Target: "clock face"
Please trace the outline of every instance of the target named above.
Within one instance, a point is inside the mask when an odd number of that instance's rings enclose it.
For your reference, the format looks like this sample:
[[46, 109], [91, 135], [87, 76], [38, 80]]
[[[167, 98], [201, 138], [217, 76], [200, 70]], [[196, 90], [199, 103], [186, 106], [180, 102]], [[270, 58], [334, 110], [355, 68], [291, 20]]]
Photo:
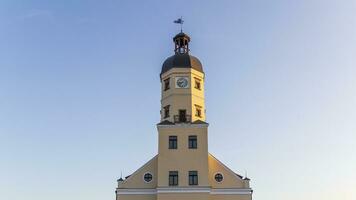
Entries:
[[179, 88], [187, 88], [188, 86], [188, 78], [186, 77], [177, 77], [176, 82], [176, 86]]

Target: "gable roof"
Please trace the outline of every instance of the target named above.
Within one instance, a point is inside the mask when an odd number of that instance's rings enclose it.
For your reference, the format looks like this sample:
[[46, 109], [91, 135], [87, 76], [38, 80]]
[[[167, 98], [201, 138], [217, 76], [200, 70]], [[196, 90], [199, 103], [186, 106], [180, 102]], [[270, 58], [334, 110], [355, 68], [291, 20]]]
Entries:
[[210, 156], [215, 160], [229, 172], [237, 178], [241, 180], [243, 180], [243, 176], [240, 175], [236, 173], [225, 165], [210, 153], [209, 152], [209, 156]]
[[121, 184], [123, 185], [133, 177], [137, 174], [143, 169], [154, 161], [159, 156], [157, 155], [155, 156], [151, 159], [138, 169], [130, 175], [125, 177], [125, 179], [123, 183]]

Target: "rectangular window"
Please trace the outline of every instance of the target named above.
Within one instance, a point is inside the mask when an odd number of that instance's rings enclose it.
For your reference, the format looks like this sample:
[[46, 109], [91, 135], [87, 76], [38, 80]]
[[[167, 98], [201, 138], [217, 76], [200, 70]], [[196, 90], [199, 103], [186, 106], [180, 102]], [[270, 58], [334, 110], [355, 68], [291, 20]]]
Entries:
[[201, 90], [201, 83], [199, 79], [195, 78], [195, 88], [199, 90]]
[[164, 91], [168, 90], [169, 88], [170, 90], [170, 78], [168, 78], [164, 80]]
[[169, 136], [169, 149], [177, 149], [177, 136]]
[[197, 136], [189, 136], [188, 139], [189, 137], [188, 141], [188, 145], [189, 149], [197, 149]]
[[168, 118], [169, 116], [169, 111], [170, 105], [168, 105], [164, 107], [164, 118]]
[[198, 105], [195, 105], [196, 110], [195, 115], [195, 116], [200, 117], [202, 117], [202, 107]]
[[178, 171], [169, 171], [169, 186], [178, 186]]
[[186, 110], [179, 110], [179, 122], [186, 122], [187, 120]]
[[189, 171], [189, 185], [198, 185], [198, 172], [196, 171]]

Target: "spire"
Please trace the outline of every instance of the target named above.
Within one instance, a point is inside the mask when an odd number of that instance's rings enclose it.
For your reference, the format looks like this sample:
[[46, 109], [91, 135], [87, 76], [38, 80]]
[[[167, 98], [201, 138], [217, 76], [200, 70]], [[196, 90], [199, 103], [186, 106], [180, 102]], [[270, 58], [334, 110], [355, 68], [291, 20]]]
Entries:
[[122, 177], [122, 170], [121, 173], [120, 177], [117, 181], [120, 183], [124, 181]]
[[182, 31], [182, 26], [184, 22], [182, 17], [181, 17], [174, 21], [174, 23], [182, 25], [181, 26], [181, 28], [180, 33], [177, 34], [173, 39], [173, 40], [175, 44], [175, 50], [174, 50], [176, 54], [188, 54], [189, 50], [189, 47], [190, 37]]
[[249, 182], [250, 178], [249, 180], [246, 169], [245, 171], [245, 176], [244, 180], [248, 180]]
[[182, 31], [183, 33], [182, 28], [184, 21], [182, 17], [182, 16], [176, 20], [174, 20], [174, 23], [179, 24], [180, 24], [181, 32], [182, 34]]

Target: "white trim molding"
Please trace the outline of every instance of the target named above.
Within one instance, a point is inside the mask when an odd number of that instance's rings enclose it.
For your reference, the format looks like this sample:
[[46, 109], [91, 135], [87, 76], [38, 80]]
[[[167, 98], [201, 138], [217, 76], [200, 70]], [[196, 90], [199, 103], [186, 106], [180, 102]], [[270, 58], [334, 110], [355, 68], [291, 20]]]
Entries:
[[157, 190], [155, 189], [117, 189], [116, 192], [119, 195], [142, 195], [153, 194], [157, 194]]
[[190, 188], [186, 187], [175, 187], [177, 188], [163, 187], [165, 188], [147, 189], [122, 189], [118, 188], [117, 191], [116, 191], [118, 195], [153, 195], [165, 193], [209, 193], [213, 195], [249, 195], [253, 193], [252, 189], [248, 188], [239, 188], [219, 189], [213, 189], [209, 187], [194, 187]]
[[210, 187], [175, 187], [177, 188], [171, 187], [173, 188], [168, 187], [166, 188], [157, 188], [157, 193], [210, 193]]
[[190, 93], [184, 93], [182, 94], [170, 94], [161, 99], [161, 103], [163, 103], [164, 100], [174, 95], [175, 96], [193, 96], [202, 100], [205, 100], [205, 97], [202, 97], [198, 95]]
[[163, 128], [204, 128], [209, 126], [209, 124], [207, 123], [201, 124], [185, 123], [176, 123], [178, 124], [164, 125], [157, 125], [157, 127], [158, 129]]
[[252, 189], [248, 189], [250, 188], [246, 189], [211, 189], [211, 194], [221, 194], [226, 195], [231, 194], [229, 195], [233, 194], [246, 195], [252, 194]]

